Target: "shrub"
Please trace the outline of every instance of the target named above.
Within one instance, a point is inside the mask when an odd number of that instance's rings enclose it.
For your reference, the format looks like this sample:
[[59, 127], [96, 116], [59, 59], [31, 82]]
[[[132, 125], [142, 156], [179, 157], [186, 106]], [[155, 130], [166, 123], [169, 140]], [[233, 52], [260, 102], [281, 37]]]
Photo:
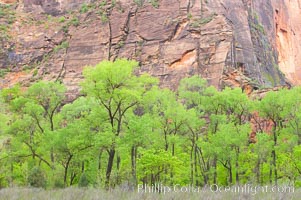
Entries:
[[69, 45], [68, 41], [63, 41], [60, 45], [56, 46], [53, 50], [55, 54], [56, 53], [60, 50], [62, 49], [66, 49], [70, 46]]
[[0, 69], [0, 78], [3, 78], [9, 71], [9, 69]]
[[77, 27], [79, 24], [79, 19], [77, 17], [73, 17], [70, 22], [73, 26]]
[[63, 16], [61, 16], [58, 21], [61, 23], [65, 22], [65, 17]]
[[134, 3], [138, 5], [140, 7], [142, 7], [144, 3], [144, 0], [134, 0]]
[[159, 8], [159, 1], [157, 0], [151, 0], [150, 2], [154, 8]]
[[64, 181], [63, 183], [62, 179], [56, 178], [54, 181], [53, 187], [56, 188], [64, 188]]
[[28, 180], [28, 184], [29, 182], [30, 186], [35, 187], [41, 187], [45, 188], [46, 184], [46, 180], [44, 172], [38, 167], [34, 167], [29, 173]]
[[87, 176], [86, 177], [85, 173], [83, 173], [80, 178], [78, 184], [79, 187], [86, 187], [90, 184], [89, 183]]
[[87, 5], [88, 4], [84, 4], [81, 6], [80, 13], [86, 13], [89, 9]]

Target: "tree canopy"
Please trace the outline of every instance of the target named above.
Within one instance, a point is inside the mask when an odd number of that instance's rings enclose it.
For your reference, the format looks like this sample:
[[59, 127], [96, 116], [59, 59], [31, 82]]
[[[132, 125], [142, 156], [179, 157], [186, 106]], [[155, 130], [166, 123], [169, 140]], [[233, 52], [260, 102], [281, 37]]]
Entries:
[[60, 82], [42, 81], [34, 83], [25, 90], [18, 85], [11, 88], [2, 89], [0, 94], [0, 187], [17, 186], [26, 186], [54, 188], [76, 185], [83, 187], [102, 187], [109, 188], [125, 184], [131, 185], [161, 183], [165, 185], [186, 185], [203, 186], [211, 184], [229, 185], [249, 183], [258, 184], [293, 184], [300, 187], [301, 169], [300, 154], [301, 150], [301, 117], [300, 113], [301, 91], [298, 87], [269, 92], [261, 99], [251, 99], [239, 88], [226, 88], [220, 91], [207, 85], [207, 81], [198, 76], [187, 77], [181, 80], [176, 91], [159, 87], [159, 80], [147, 74], [139, 74], [139, 66], [137, 62], [123, 59], [119, 59], [113, 62], [104, 60], [95, 66], [88, 66], [83, 71], [84, 78], [81, 84], [81, 96], [69, 103], [66, 98], [66, 87]]

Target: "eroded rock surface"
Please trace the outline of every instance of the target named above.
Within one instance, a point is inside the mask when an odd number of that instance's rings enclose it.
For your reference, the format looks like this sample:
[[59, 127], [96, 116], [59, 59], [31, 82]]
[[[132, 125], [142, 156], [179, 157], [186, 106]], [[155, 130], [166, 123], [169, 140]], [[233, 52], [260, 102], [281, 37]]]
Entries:
[[301, 23], [301, 0], [276, 0], [273, 1], [274, 13], [274, 20], [276, 32], [276, 41], [278, 53], [279, 63], [279, 67], [292, 83], [299, 85], [301, 84], [301, 44]]
[[[25, 86], [38, 79], [57, 80], [64, 82], [68, 86], [70, 98], [74, 98], [78, 93], [79, 88], [78, 84], [82, 78], [81, 71], [85, 65], [94, 65], [104, 59], [111, 60], [122, 57], [139, 60], [140, 64], [140, 72], [148, 72], [155, 76], [160, 78], [162, 86], [175, 88], [181, 78], [197, 74], [207, 79], [210, 84], [220, 88], [227, 86], [234, 87], [243, 87], [248, 93], [261, 87], [272, 87], [290, 84], [278, 68], [278, 62], [281, 69], [293, 83], [298, 83], [301, 78], [301, 65], [296, 57], [300, 51], [300, 45], [294, 41], [300, 39], [300, 27], [292, 29], [293, 25], [299, 23], [298, 17], [292, 17], [300, 13], [299, 1], [277, 0], [273, 1], [249, 0], [212, 0], [208, 1], [180, 0], [175, 1], [163, 0], [149, 2], [125, 0], [113, 1], [73, 0], [22, 0], [16, 6], [16, 19], [8, 31], [13, 37], [6, 42], [5, 51], [0, 58], [1, 69], [10, 69], [1, 80], [0, 87], [8, 87], [20, 81]], [[291, 8], [294, 12], [290, 13]]]

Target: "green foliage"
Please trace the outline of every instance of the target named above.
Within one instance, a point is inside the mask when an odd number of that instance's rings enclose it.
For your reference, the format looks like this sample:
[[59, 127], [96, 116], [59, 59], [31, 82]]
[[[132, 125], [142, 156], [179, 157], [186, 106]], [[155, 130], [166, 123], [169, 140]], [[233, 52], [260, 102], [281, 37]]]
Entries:
[[138, 67], [138, 63], [134, 61], [130, 61], [123, 59], [119, 59], [114, 62], [106, 61], [101, 62], [93, 68], [89, 67], [84, 69], [83, 73], [85, 80], [82, 84], [83, 92], [90, 97], [95, 98], [98, 103], [99, 101], [99, 106], [95, 107], [100, 115], [96, 118], [98, 122], [102, 121], [102, 126], [99, 137], [106, 142], [102, 144], [103, 148], [108, 149], [109, 155], [106, 180], [106, 186], [109, 186], [110, 178], [109, 180], [112, 170], [113, 160], [115, 156], [116, 150], [115, 144], [124, 131], [124, 121], [133, 110], [142, 100], [142, 95], [155, 84], [157, 84], [158, 81], [148, 75], [142, 75], [138, 77], [134, 75], [134, 69]]
[[268, 183], [277, 184], [292, 183], [299, 187], [301, 175], [300, 149], [301, 141], [301, 89], [298, 87], [269, 92], [260, 100], [254, 100], [247, 97], [240, 88], [226, 88], [220, 91], [208, 86], [207, 82], [198, 76], [194, 76], [182, 79], [176, 91], [159, 88], [157, 79], [146, 74], [136, 75], [139, 69], [136, 61], [117, 58], [116, 62], [104, 61], [93, 67], [85, 67], [83, 72], [84, 80], [81, 84], [82, 96], [71, 102], [66, 102], [64, 84], [42, 81], [35, 83], [24, 91], [18, 85], [0, 91], [0, 186], [12, 185], [42, 187], [57, 188], [73, 186], [86, 187], [104, 187], [108, 188], [128, 183], [129, 185], [161, 183], [165, 185], [184, 185], [203, 186], [213, 184], [224, 185], [253, 184], [264, 185]]
[[38, 69], [35, 69], [33, 72], [33, 76], [37, 76], [38, 72]]
[[[0, 22], [1, 20], [0, 29], [0, 42], [2, 43], [7, 42], [11, 40], [10, 32], [11, 24], [13, 24], [14, 23], [16, 18], [15, 13], [15, 11], [12, 6], [4, 4], [0, 4]], [[0, 54], [4, 52], [4, 50], [0, 49]], [[2, 73], [0, 73], [0, 76], [2, 76]]]
[[199, 109], [202, 109], [202, 106], [203, 102], [201, 101], [204, 101], [203, 96], [205, 96], [208, 90], [207, 82], [203, 79], [197, 76], [192, 76], [194, 77], [186, 78], [182, 79], [179, 86], [179, 96], [187, 107], [188, 108], [199, 106]]
[[1, 96], [4, 100], [6, 103], [10, 103], [13, 100], [20, 96], [21, 92], [21, 89], [19, 84], [18, 84], [14, 85], [14, 86], [10, 88], [6, 88], [1, 90]]
[[79, 22], [80, 23], [78, 18], [77, 17], [73, 17], [70, 22], [69, 24], [70, 24], [76, 27], [79, 26]]
[[8, 27], [4, 25], [1, 25], [0, 27], [0, 31], [5, 32], [7, 32]]
[[56, 53], [60, 50], [63, 49], [67, 49], [69, 46], [69, 42], [67, 41], [63, 41], [62, 43], [58, 45], [53, 49], [54, 53]]
[[103, 13], [101, 15], [101, 21], [104, 23], [108, 22], [109, 18], [108, 19], [107, 14]]
[[102, 0], [104, 1], [101, 1], [100, 6], [102, 7], [106, 5], [107, 5], [107, 1], [106, 0]]
[[12, 24], [15, 20], [15, 12], [12, 7], [12, 6], [4, 4], [0, 4], [0, 19], [4, 19], [8, 24]]
[[120, 48], [121, 48], [125, 45], [124, 41], [121, 41], [117, 43], [117, 47]]
[[155, 8], [159, 8], [159, 0], [134, 0], [134, 2], [138, 7], [142, 7], [144, 4], [148, 2], [149, 3]]
[[142, 7], [144, 3], [144, 0], [134, 0], [134, 2], [137, 6]]
[[72, 16], [71, 20], [70, 20], [62, 26], [62, 29], [64, 33], [68, 33], [70, 25], [71, 26], [75, 26], [75, 27], [79, 26], [80, 22], [78, 17], [74, 16]]
[[80, 12], [83, 13], [89, 12], [88, 11], [89, 9], [87, 4], [84, 3], [84, 5], [83, 3], [80, 9]]
[[2, 78], [11, 70], [8, 69], [0, 69], [0, 77]]
[[258, 14], [254, 12], [255, 13], [252, 13], [253, 22], [252, 20], [251, 24], [251, 28], [255, 29], [256, 30], [260, 32], [258, 33], [265, 34], [265, 31], [263, 26], [262, 25], [261, 23], [260, 25]]
[[263, 26], [264, 25], [262, 25], [258, 23], [251, 23], [251, 28], [252, 28], [258, 31], [263, 34], [265, 34], [265, 30]]
[[216, 15], [216, 13], [214, 13], [212, 14], [207, 17], [202, 18], [193, 20], [191, 23], [191, 26], [195, 28], [197, 28], [203, 25], [208, 23], [213, 20]]
[[155, 8], [159, 8], [159, 0], [150, 0], [151, 5]]
[[65, 22], [65, 18], [66, 17], [62, 16], [57, 20], [61, 23]]
[[64, 33], [68, 33], [69, 29], [69, 26], [68, 25], [64, 25], [62, 28], [62, 29]]

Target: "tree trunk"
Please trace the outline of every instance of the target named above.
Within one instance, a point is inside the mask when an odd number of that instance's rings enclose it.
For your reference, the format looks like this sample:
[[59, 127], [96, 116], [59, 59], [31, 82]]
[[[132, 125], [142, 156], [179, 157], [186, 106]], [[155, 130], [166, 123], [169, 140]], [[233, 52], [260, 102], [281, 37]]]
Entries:
[[233, 178], [232, 175], [233, 177], [232, 170], [231, 159], [229, 162], [229, 182], [231, 186], [233, 183]]
[[258, 156], [256, 167], [255, 171], [256, 169], [256, 175], [257, 183], [260, 183], [260, 156], [258, 155]]
[[214, 169], [213, 182], [213, 184], [217, 184], [217, 159], [215, 155], [213, 159], [213, 164], [212, 164]]
[[165, 151], [169, 150], [168, 149], [168, 144], [167, 137], [167, 133], [168, 132], [164, 131], [164, 135], [165, 145]]
[[[170, 180], [171, 180], [170, 184], [173, 185], [173, 172], [171, 167], [170, 170]], [[172, 156], [175, 156], [175, 144], [172, 144]]]
[[194, 166], [195, 174], [194, 172], [195, 180], [195, 185], [198, 186], [199, 184], [197, 177], [198, 177], [198, 171], [196, 165], [197, 167], [197, 147], [195, 144], [194, 151], [194, 164], [195, 168]]
[[106, 174], [106, 178], [105, 185], [106, 189], [109, 189], [110, 187], [110, 177], [112, 170], [114, 160], [115, 154], [115, 149], [112, 147], [108, 153], [109, 153], [108, 163], [107, 165]]
[[77, 174], [74, 172], [72, 172], [70, 178], [70, 185], [72, 185], [74, 181]]
[[103, 151], [102, 149], [99, 153], [98, 160], [98, 169], [100, 172], [101, 168], [101, 160]]
[[277, 187], [277, 181], [278, 177], [277, 173], [276, 160], [276, 152], [274, 149], [272, 152], [272, 159], [273, 157], [272, 163], [274, 171], [274, 182]]
[[236, 160], [235, 164], [236, 172], [236, 184], [239, 185], [239, 161], [238, 163], [239, 157], [239, 148], [238, 146], [236, 153]]
[[191, 183], [192, 186], [194, 183], [194, 170], [193, 155], [194, 146], [193, 144], [190, 152], [190, 164], [191, 168], [190, 172], [191, 170], [190, 174], [191, 178], [190, 177]]
[[274, 149], [272, 151], [272, 162], [274, 170], [274, 181], [276, 186], [277, 186], [277, 182], [278, 176], [277, 172], [276, 159], [277, 159], [276, 156], [276, 152], [275, 148], [277, 144], [277, 134], [276, 130], [277, 128], [277, 124], [278, 123], [274, 122], [273, 134], [274, 138]]
[[198, 151], [197, 152], [197, 153], [200, 171], [202, 174], [204, 181], [204, 185], [207, 185], [209, 182], [209, 178], [207, 172], [208, 172], [210, 168], [210, 164], [209, 160], [206, 162], [205, 163], [204, 157], [202, 153], [201, 147], [200, 149], [197, 145], [196, 147]]
[[85, 163], [86, 162], [82, 161], [81, 172], [83, 173], [85, 169]]
[[72, 154], [70, 155], [69, 156], [65, 165], [64, 166], [64, 185], [66, 188], [67, 184], [67, 180], [69, 165], [71, 160], [73, 156]]
[[270, 163], [269, 179], [269, 181], [272, 186], [272, 160]]
[[136, 162], [137, 148], [133, 145], [131, 149], [131, 168], [133, 181], [134, 185], [137, 185], [136, 169]]
[[119, 174], [120, 169], [120, 165], [121, 159], [119, 154], [117, 154], [117, 158], [116, 167], [117, 170], [116, 183], [118, 186], [121, 182], [120, 173]]

